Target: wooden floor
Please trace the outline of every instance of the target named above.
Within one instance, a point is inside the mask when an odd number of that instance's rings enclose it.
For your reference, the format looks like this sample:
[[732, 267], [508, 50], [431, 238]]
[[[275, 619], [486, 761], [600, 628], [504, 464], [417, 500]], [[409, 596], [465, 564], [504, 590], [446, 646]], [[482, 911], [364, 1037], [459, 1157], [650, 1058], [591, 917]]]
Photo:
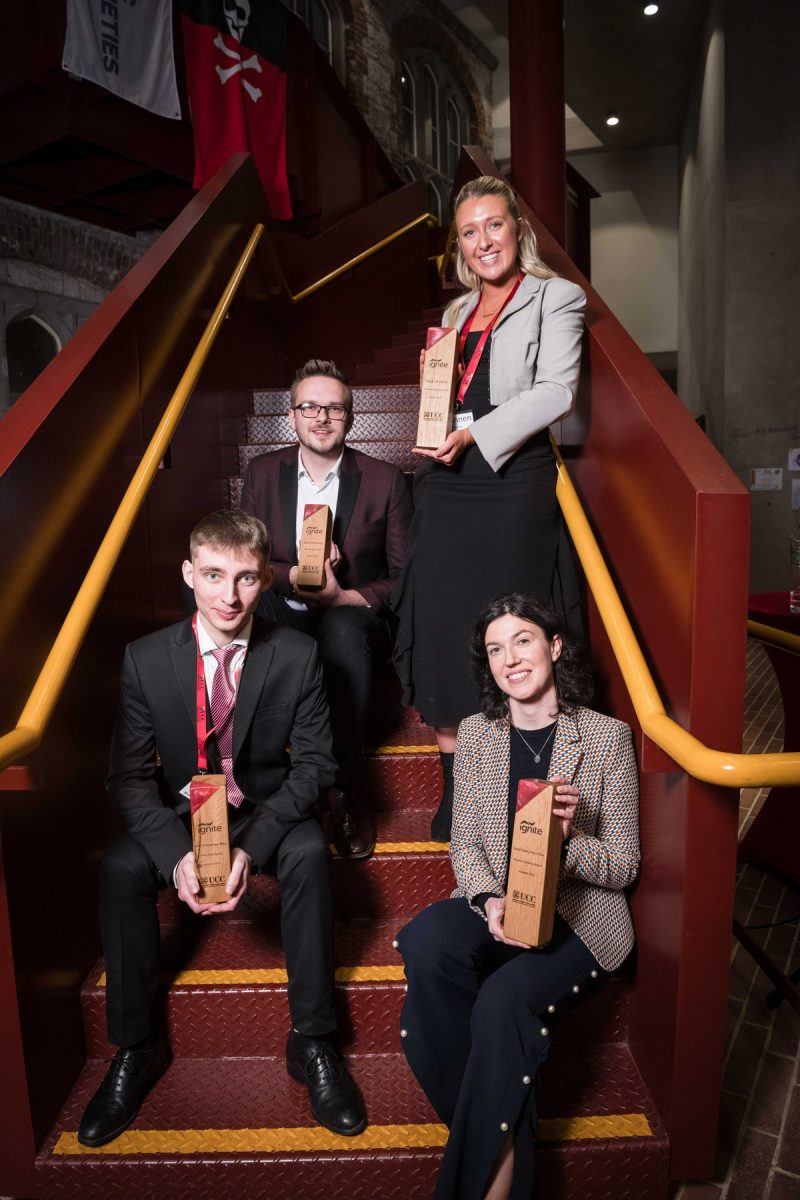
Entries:
[[[765, 1003], [772, 986], [737, 942], [733, 940], [729, 992], [729, 1023], [715, 1182], [686, 1183], [676, 1190], [676, 1200], [800, 1200], [800, 1017], [784, 1003], [777, 1010]], [[784, 967], [800, 965], [800, 922], [785, 920], [800, 913], [800, 896], [748, 864], [739, 870], [736, 897], [737, 917]], [[779, 690], [765, 653], [757, 643], [750, 642], [748, 654], [744, 748], [746, 752], [781, 751], [783, 744], [783, 720]], [[743, 789], [740, 804], [740, 836], [745, 832], [764, 799], [763, 789]]]

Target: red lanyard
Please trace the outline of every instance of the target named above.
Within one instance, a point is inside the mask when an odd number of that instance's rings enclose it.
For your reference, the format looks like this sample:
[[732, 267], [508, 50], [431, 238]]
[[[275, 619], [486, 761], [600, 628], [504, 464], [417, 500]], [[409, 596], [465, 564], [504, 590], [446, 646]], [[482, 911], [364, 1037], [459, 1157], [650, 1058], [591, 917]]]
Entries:
[[207, 773], [207, 765], [206, 744], [212, 730], [207, 728], [206, 691], [206, 684], [203, 657], [200, 651], [197, 630], [198, 613], [196, 611], [192, 619], [192, 626], [195, 638], [197, 651], [196, 664], [196, 724], [198, 759], [198, 773], [203, 774]]
[[[208, 739], [215, 731], [214, 727], [209, 728], [207, 724], [206, 689], [205, 671], [203, 657], [200, 651], [197, 629], [198, 613], [195, 612], [192, 619], [192, 626], [195, 638], [197, 650], [196, 665], [196, 728], [198, 759], [198, 774], [204, 774], [208, 772], [206, 747]], [[236, 674], [238, 679], [241, 674], [241, 666]], [[217, 670], [223, 669], [218, 665]]]
[[[515, 294], [525, 276], [521, 272], [514, 286], [500, 308], [492, 317], [489, 323], [482, 332], [480, 338], [461, 379], [457, 397], [457, 404], [461, 405], [475, 373], [486, 343], [494, 325]], [[467, 337], [482, 296], [481, 291], [476, 305], [462, 329], [460, 336], [460, 350], [463, 358]]]

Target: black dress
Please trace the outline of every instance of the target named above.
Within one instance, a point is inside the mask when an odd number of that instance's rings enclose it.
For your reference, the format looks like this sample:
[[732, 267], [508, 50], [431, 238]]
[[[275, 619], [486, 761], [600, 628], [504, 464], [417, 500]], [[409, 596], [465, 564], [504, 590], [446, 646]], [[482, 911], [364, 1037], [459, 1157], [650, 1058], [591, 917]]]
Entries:
[[[474, 619], [497, 594], [523, 590], [551, 603], [578, 637], [582, 630], [575, 567], [555, 496], [556, 466], [546, 428], [528, 440], [496, 473], [473, 443], [450, 468], [426, 458], [417, 469], [414, 485], [415, 514], [411, 526], [407, 559], [391, 604], [400, 618], [393, 657], [404, 688], [404, 702], [414, 706], [429, 724], [439, 727], [456, 726], [461, 719], [481, 707], [469, 660], [469, 645]], [[492, 411], [489, 395], [490, 336], [462, 405], [476, 420]], [[468, 363], [481, 334], [467, 334], [464, 357]]]

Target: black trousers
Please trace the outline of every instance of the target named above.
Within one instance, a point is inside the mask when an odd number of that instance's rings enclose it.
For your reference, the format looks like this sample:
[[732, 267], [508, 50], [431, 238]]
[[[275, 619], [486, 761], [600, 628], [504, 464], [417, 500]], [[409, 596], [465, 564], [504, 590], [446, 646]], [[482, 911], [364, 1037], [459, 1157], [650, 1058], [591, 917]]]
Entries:
[[374, 663], [379, 657], [388, 658], [392, 646], [387, 623], [368, 606], [344, 605], [326, 609], [318, 613], [294, 610], [272, 588], [261, 597], [259, 612], [270, 621], [295, 628], [314, 637], [318, 645], [330, 713], [334, 756], [337, 762], [337, 786], [351, 789], [357, 780], [366, 725], [370, 709], [370, 698]]
[[[101, 888], [101, 926], [107, 978], [106, 989], [108, 1039], [117, 1046], [130, 1046], [153, 1034], [156, 1022], [155, 1003], [158, 987], [160, 935], [157, 908], [158, 893], [167, 885], [141, 843], [126, 834], [110, 848], [103, 861]], [[293, 1027], [308, 1036], [319, 1036], [333, 1032], [337, 1025], [333, 1004], [332, 906], [327, 842], [317, 821], [305, 820], [289, 829], [265, 871], [276, 876], [281, 889], [281, 931], [286, 960], [289, 1005]], [[230, 831], [232, 844], [251, 816], [231, 813]], [[226, 920], [225, 914], [207, 919]]]
[[431, 1103], [450, 1131], [435, 1191], [435, 1200], [482, 1200], [496, 1159], [510, 1132], [514, 1134], [515, 1159], [511, 1200], [531, 1200], [534, 1178], [533, 1140], [537, 1121], [535, 1085], [538, 1070], [547, 1058], [554, 1022], [565, 1005], [575, 1000], [574, 986], [583, 987], [603, 975], [593, 955], [559, 916], [550, 945], [540, 950], [517, 949], [494, 941], [485, 921], [462, 899], [450, 899], [428, 906], [397, 935], [409, 985], [401, 1019], [403, 1033], [401, 1043], [410, 1066]]

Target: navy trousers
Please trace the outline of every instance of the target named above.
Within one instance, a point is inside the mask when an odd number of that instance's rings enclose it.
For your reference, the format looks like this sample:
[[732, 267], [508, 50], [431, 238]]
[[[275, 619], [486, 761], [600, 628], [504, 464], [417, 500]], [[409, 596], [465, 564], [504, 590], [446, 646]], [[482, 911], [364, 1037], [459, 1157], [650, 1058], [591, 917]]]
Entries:
[[435, 1110], [450, 1129], [435, 1193], [435, 1200], [481, 1200], [500, 1151], [510, 1131], [514, 1133], [515, 1159], [511, 1200], [531, 1200], [534, 1180], [533, 1142], [537, 1119], [535, 1089], [537, 1072], [547, 1058], [554, 1019], [585, 985], [603, 975], [592, 953], [558, 916], [552, 941], [542, 950], [517, 949], [494, 941], [485, 921], [462, 899], [448, 899], [427, 907], [397, 935], [409, 985], [401, 1019], [401, 1041], [408, 1063]]

